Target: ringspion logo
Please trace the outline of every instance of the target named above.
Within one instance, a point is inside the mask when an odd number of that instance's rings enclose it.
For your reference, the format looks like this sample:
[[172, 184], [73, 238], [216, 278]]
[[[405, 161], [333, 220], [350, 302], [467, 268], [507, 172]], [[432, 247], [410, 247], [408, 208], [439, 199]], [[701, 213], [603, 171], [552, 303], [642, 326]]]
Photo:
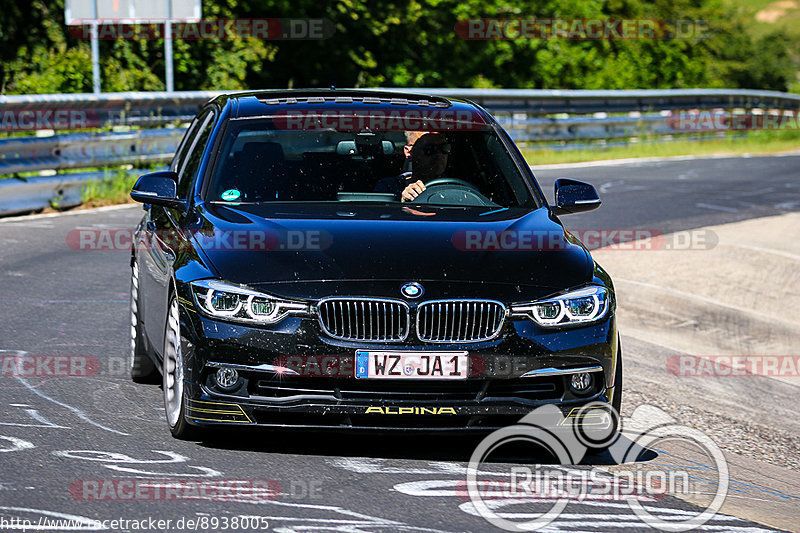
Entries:
[[[508, 531], [531, 531], [543, 529], [560, 517], [570, 503], [583, 502], [620, 501], [619, 506], [627, 506], [645, 526], [664, 531], [686, 531], [697, 528], [714, 518], [725, 500], [730, 480], [727, 462], [718, 445], [707, 435], [696, 429], [678, 424], [660, 409], [646, 405], [637, 407], [632, 417], [619, 421], [626, 431], [624, 437], [614, 429], [620, 416], [605, 402], [593, 402], [574, 409], [566, 416], [554, 405], [540, 406], [523, 417], [516, 423], [490, 433], [475, 448], [468, 464], [466, 479], [458, 483], [459, 496], [465, 492], [475, 512], [493, 526]], [[502, 445], [523, 444], [541, 449], [555, 459], [555, 464], [510, 466], [510, 472], [501, 472], [506, 479], [498, 482], [487, 480], [483, 465]], [[670, 464], [668, 468], [641, 469], [637, 463], [642, 450], [657, 449], [670, 440], [700, 453], [700, 457], [687, 464]], [[695, 508], [678, 517], [666, 518], [656, 512], [658, 508], [642, 505], [662, 498], [666, 493], [688, 496], [697, 501]], [[604, 448], [616, 465], [636, 465], [631, 468], [615, 469], [612, 473], [596, 470], [579, 470], [557, 465], [578, 465], [590, 449]], [[516, 513], [512, 509], [525, 502], [544, 502], [550, 507], [544, 511]], [[697, 464], [707, 464], [713, 475], [708, 481], [697, 476]], [[496, 467], [491, 474], [497, 477]]]
[[[548, 501], [556, 501], [563, 498], [579, 501], [614, 501], [625, 502], [633, 498], [643, 502], [653, 502], [663, 499], [670, 488], [673, 493], [691, 483], [686, 472], [650, 472], [622, 470], [614, 470], [615, 478], [594, 470], [573, 470], [521, 467], [515, 467], [510, 471], [510, 480], [480, 480], [476, 482], [475, 489], [482, 500], [518, 500], [523, 498]], [[459, 480], [455, 489], [457, 496], [467, 502], [470, 498], [466, 480]]]

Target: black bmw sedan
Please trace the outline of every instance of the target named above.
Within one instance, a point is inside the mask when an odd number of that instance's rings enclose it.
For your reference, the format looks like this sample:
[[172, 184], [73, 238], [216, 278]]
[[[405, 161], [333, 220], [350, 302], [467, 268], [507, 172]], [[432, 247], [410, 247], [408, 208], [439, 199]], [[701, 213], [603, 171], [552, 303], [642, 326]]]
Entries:
[[468, 101], [394, 92], [343, 90], [243, 92], [216, 98], [204, 106], [187, 130], [168, 171], [141, 176], [130, 195], [145, 206], [131, 255], [131, 376], [140, 383], [162, 379], [168, 427], [176, 438], [189, 438], [201, 428], [220, 425], [414, 431], [487, 431], [511, 424], [541, 404], [554, 404], [568, 418], [588, 403], [620, 408], [622, 374], [621, 352], [615, 321], [615, 296], [610, 278], [576, 237], [563, 228], [559, 216], [597, 208], [601, 203], [593, 186], [564, 178], [555, 183], [555, 204], [550, 206], [520, 152], [500, 125], [483, 109]]

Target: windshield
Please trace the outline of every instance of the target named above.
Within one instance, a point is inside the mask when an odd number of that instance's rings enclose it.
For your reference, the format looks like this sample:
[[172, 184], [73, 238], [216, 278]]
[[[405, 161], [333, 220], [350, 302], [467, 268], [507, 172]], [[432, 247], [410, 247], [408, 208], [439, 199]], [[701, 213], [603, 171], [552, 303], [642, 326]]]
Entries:
[[[536, 202], [517, 166], [494, 130], [484, 123], [461, 131], [376, 130], [343, 131], [334, 127], [289, 129], [287, 121], [276, 117], [230, 120], [205, 196], [207, 201], [227, 203], [286, 202], [347, 202], [412, 203], [432, 205], [536, 208]], [[412, 195], [402, 193], [407, 186], [418, 183]]]

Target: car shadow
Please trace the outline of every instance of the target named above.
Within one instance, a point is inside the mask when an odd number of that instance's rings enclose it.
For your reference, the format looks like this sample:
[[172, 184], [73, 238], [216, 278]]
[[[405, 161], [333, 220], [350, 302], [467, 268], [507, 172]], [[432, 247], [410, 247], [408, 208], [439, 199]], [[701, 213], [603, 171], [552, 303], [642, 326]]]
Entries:
[[[267, 429], [233, 428], [210, 434], [197, 442], [199, 446], [212, 449], [295, 455], [436, 461], [469, 462], [475, 448], [488, 433], [477, 435], [436, 434], [421, 432], [410, 433], [395, 431], [379, 433], [360, 432], [356, 433], [286, 429]], [[560, 464], [553, 454], [542, 447], [529, 443], [514, 443], [501, 446], [484, 463], [540, 464]], [[622, 434], [614, 446], [626, 450], [625, 457], [635, 462], [653, 461], [659, 455], [655, 450], [642, 447]], [[578, 464], [587, 466], [620, 464], [609, 451], [586, 453]]]

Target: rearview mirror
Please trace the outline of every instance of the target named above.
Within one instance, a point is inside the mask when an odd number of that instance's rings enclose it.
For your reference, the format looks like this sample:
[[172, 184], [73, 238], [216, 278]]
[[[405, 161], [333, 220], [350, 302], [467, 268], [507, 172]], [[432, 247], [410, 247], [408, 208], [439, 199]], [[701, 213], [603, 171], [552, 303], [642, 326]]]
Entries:
[[161, 171], [147, 174], [140, 177], [132, 188], [130, 195], [133, 200], [141, 203], [159, 205], [176, 208], [185, 208], [186, 202], [177, 198], [177, 173], [170, 171]]
[[391, 155], [394, 151], [394, 145], [391, 141], [385, 140], [381, 141], [380, 144], [375, 143], [359, 142], [355, 140], [344, 140], [338, 142], [336, 148], [337, 155], [356, 155], [367, 156], [386, 155]]
[[555, 193], [555, 205], [552, 209], [553, 213], [557, 215], [578, 213], [593, 210], [597, 208], [601, 205], [601, 201], [594, 187], [590, 184], [575, 180], [566, 178], [560, 178], [556, 180], [554, 187]]

